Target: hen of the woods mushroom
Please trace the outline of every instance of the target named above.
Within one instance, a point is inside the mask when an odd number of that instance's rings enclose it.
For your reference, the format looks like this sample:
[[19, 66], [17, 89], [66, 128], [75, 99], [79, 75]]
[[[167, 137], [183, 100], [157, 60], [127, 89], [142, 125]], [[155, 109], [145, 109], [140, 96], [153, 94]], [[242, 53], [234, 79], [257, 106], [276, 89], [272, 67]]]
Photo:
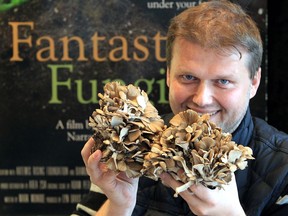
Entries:
[[[104, 94], [99, 93], [100, 100], [99, 102], [100, 108], [95, 110], [89, 120], [89, 124], [94, 131], [94, 136], [95, 144], [91, 151], [94, 152], [97, 148], [102, 151], [102, 162], [106, 163], [108, 168], [115, 171], [125, 171], [128, 177], [138, 177], [143, 175], [152, 179], [157, 180], [162, 172], [169, 172], [175, 179], [185, 183], [176, 189], [175, 197], [179, 193], [187, 189], [193, 184], [200, 183], [210, 188], [220, 187], [221, 189], [223, 184], [227, 184], [231, 179], [232, 173], [239, 169], [245, 169], [247, 165], [247, 159], [253, 159], [252, 154], [252, 150], [248, 147], [236, 144], [232, 139], [232, 135], [227, 133], [223, 133], [221, 128], [217, 127], [214, 123], [209, 121], [209, 115], [205, 114], [201, 116], [192, 110], [187, 110], [176, 115], [170, 120], [170, 125], [166, 126], [159, 115], [157, 110], [150, 102], [146, 93], [139, 88], [132, 85], [124, 86], [117, 82], [112, 82], [105, 85], [104, 90]], [[177, 172], [181, 169], [184, 172]]]

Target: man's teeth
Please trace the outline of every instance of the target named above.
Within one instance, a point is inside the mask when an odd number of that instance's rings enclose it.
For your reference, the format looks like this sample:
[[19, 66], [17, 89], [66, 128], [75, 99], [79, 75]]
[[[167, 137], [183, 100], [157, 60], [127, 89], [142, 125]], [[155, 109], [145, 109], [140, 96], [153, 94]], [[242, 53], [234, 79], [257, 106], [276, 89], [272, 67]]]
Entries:
[[198, 115], [203, 116], [201, 115], [208, 114], [210, 116], [215, 115], [217, 112], [218, 111], [211, 113], [199, 113], [198, 111]]

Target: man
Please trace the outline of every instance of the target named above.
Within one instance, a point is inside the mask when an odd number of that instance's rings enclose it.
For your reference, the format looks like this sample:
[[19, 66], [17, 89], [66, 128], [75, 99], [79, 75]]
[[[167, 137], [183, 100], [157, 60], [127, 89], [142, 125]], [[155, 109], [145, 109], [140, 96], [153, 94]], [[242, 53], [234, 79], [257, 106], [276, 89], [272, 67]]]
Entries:
[[[232, 133], [235, 142], [252, 148], [255, 158], [245, 170], [236, 172], [229, 184], [224, 186], [224, 190], [218, 189], [210, 189], [200, 184], [193, 185], [187, 190], [180, 193], [178, 198], [173, 197], [175, 188], [181, 186], [181, 182], [175, 180], [167, 173], [161, 174], [161, 181], [154, 181], [144, 177], [129, 179], [122, 173], [117, 175], [108, 169], [100, 162], [101, 154], [99, 150], [90, 155], [90, 151], [94, 143], [92, 138], [85, 145], [82, 151], [82, 156], [92, 183], [98, 186], [95, 192], [91, 191], [82, 203], [78, 205], [78, 211], [74, 214], [91, 215], [96, 213], [90, 209], [97, 210], [97, 215], [156, 215], [254, 215], [288, 215], [287, 195], [288, 191], [288, 136], [272, 127], [262, 120], [250, 116], [249, 101], [256, 94], [260, 81], [261, 74], [262, 44], [259, 32], [255, 24], [248, 15], [244, 13], [241, 7], [226, 1], [211, 1], [188, 9], [173, 19], [168, 31], [167, 44], [167, 84], [169, 88], [169, 100], [172, 111], [176, 114], [187, 109], [192, 109], [201, 114], [210, 113], [210, 120], [214, 122], [226, 132]], [[172, 115], [166, 115], [165, 119], [167, 124]]]

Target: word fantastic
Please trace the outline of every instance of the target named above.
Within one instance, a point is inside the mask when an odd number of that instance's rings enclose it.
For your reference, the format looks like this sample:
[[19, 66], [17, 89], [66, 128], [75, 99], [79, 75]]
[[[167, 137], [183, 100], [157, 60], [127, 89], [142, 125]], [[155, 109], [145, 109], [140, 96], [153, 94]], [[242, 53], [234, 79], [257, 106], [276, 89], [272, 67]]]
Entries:
[[[71, 43], [77, 44], [78, 48], [78, 54], [77, 61], [84, 61], [93, 60], [97, 62], [104, 62], [109, 60], [113, 62], [124, 61], [130, 61], [132, 60], [142, 62], [147, 60], [151, 54], [151, 50], [155, 49], [154, 56], [156, 61], [165, 62], [166, 58], [161, 55], [161, 50], [165, 47], [166, 37], [162, 36], [159, 31], [149, 40], [147, 35], [139, 35], [133, 38], [131, 43], [126, 37], [120, 35], [116, 35], [110, 38], [106, 38], [106, 36], [100, 36], [98, 32], [95, 32], [88, 43], [91, 43], [91, 58], [86, 57], [86, 52], [85, 47], [87, 47], [86, 42], [81, 37], [75, 36], [65, 36], [60, 38], [56, 41], [52, 36], [46, 35], [35, 38], [32, 37], [31, 33], [34, 28], [34, 22], [8, 22], [12, 29], [12, 40], [13, 54], [9, 61], [23, 61], [21, 54], [21, 47], [26, 46], [30, 48], [33, 47], [37, 50], [35, 58], [38, 62], [57, 61], [70, 61], [74, 60], [70, 55], [70, 47]], [[57, 56], [56, 42], [60, 42], [62, 44], [61, 57]], [[108, 52], [101, 53], [102, 47], [109, 47]], [[134, 50], [130, 55], [129, 49]], [[152, 49], [148, 48], [149, 46], [153, 46]]]

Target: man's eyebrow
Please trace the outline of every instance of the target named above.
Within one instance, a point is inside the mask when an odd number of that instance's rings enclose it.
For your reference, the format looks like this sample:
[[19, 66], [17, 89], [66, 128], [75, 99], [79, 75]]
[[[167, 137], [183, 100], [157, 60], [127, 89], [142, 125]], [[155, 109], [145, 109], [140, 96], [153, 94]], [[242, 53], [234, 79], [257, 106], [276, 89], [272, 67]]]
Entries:
[[229, 72], [225, 73], [226, 72], [222, 72], [220, 73], [216, 73], [215, 77], [219, 79], [230, 79], [236, 76], [235, 72], [231, 72], [233, 73]]

